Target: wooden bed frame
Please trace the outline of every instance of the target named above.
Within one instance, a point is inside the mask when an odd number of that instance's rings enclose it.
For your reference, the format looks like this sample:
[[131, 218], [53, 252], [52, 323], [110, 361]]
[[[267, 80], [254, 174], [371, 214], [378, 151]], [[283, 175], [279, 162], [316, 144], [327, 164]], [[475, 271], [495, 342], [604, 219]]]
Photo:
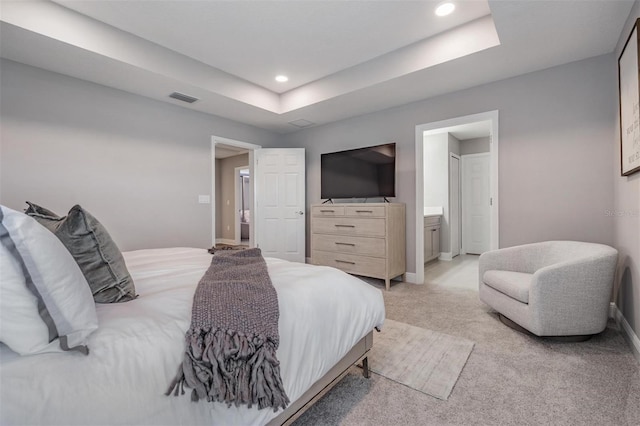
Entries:
[[373, 330], [353, 346], [353, 348], [339, 361], [333, 366], [331, 370], [311, 386], [301, 397], [294, 401], [282, 412], [268, 423], [267, 426], [271, 426], [290, 425], [317, 401], [321, 398], [345, 376], [353, 365], [362, 362], [363, 372], [364, 377], [369, 378], [369, 371], [367, 355], [373, 344]]

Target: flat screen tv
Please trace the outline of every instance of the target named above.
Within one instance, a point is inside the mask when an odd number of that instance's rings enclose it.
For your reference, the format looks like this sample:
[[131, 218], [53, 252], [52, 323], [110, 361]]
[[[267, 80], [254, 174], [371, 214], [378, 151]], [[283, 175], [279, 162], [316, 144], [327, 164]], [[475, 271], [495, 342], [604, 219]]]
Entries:
[[321, 154], [321, 199], [352, 198], [395, 197], [395, 143], [386, 144], [337, 152]]

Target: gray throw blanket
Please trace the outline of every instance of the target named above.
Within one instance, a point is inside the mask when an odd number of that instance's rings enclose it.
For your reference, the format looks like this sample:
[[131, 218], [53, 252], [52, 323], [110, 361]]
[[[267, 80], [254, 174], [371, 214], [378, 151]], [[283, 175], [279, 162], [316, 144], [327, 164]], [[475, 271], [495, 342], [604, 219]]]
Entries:
[[186, 351], [183, 362], [166, 395], [175, 390], [174, 395], [184, 394], [184, 385], [193, 389], [191, 398], [194, 402], [203, 399], [237, 405], [246, 404], [249, 408], [256, 403], [259, 409], [270, 407], [275, 411], [286, 406], [289, 402], [283, 387], [276, 352], [279, 345], [278, 323], [279, 313], [277, 295], [269, 277], [266, 264], [258, 248], [239, 251], [228, 251], [216, 252], [208, 269], [198, 284], [193, 301], [191, 326], [186, 335]]

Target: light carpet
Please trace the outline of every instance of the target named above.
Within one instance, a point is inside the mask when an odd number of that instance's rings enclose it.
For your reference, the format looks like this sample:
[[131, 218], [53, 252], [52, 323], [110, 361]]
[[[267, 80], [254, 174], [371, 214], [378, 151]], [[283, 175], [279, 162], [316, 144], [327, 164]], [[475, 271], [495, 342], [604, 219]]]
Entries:
[[386, 319], [382, 331], [374, 334], [374, 343], [369, 356], [371, 369], [375, 373], [419, 391], [442, 400], [447, 400], [474, 346], [472, 341]]
[[[618, 325], [611, 319], [605, 331], [586, 342], [576, 343], [561, 343], [524, 335], [504, 325], [493, 311], [479, 300], [477, 290], [467, 290], [425, 282], [426, 284], [394, 283], [391, 290], [383, 292], [387, 318], [431, 330], [472, 340], [475, 346], [447, 401], [443, 401], [377, 374], [372, 374], [370, 379], [364, 378], [360, 369], [353, 368], [346, 377], [298, 419], [293, 426], [464, 426], [507, 425], [530, 426], [548, 425], [559, 426], [640, 426], [640, 367]], [[375, 286], [383, 291], [385, 283], [381, 280]]]

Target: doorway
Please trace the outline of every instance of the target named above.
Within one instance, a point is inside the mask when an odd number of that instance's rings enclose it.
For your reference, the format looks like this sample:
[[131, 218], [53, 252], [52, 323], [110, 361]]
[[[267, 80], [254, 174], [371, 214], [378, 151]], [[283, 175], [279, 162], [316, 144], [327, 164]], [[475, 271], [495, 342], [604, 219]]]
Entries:
[[[462, 164], [466, 155], [477, 153], [480, 145], [486, 146], [489, 157], [489, 184], [488, 197], [481, 200], [489, 207], [488, 228], [488, 249], [497, 249], [499, 245], [498, 210], [498, 110], [415, 126], [416, 128], [416, 230], [422, 229], [425, 215], [439, 211], [442, 216], [441, 222], [442, 248], [441, 260], [451, 260], [456, 252], [465, 254], [464, 229], [460, 227], [465, 220], [465, 203], [462, 194], [460, 173], [464, 173]], [[420, 267], [424, 262], [424, 237], [422, 232], [416, 232], [416, 282], [424, 283], [424, 269]], [[457, 182], [452, 182], [455, 178], [451, 177], [450, 170], [457, 164], [459, 170]], [[458, 158], [456, 163], [450, 164], [452, 152]], [[433, 181], [434, 170], [441, 176], [439, 180]], [[442, 162], [430, 163], [437, 156]], [[456, 221], [456, 196], [459, 214]], [[429, 141], [440, 143], [432, 145]], [[451, 207], [455, 210], [452, 216]]]
[[[239, 209], [237, 205], [235, 168], [240, 167], [247, 170], [249, 176], [254, 176], [254, 151], [260, 149], [262, 146], [249, 143], [216, 136], [212, 136], [211, 143], [211, 168], [212, 172], [211, 187], [213, 206], [211, 210], [212, 220], [212, 246], [221, 243], [235, 245], [242, 241], [239, 221]], [[245, 205], [250, 212], [254, 212], [255, 198], [254, 182], [249, 178], [247, 201]], [[225, 169], [230, 169], [229, 190], [222, 189], [223, 178], [221, 172]], [[249, 226], [248, 236], [246, 244], [250, 247], [254, 247], [255, 226]], [[235, 163], [228, 158], [235, 159]]]
[[[305, 170], [305, 151], [301, 148], [263, 148], [259, 145], [213, 136], [211, 148], [212, 187], [211, 191], [214, 204], [212, 211], [212, 246], [219, 242], [227, 242], [221, 236], [227, 225], [232, 233], [235, 219], [240, 213], [231, 200], [235, 198], [235, 191], [227, 198], [221, 198], [219, 159], [215, 157], [226, 150], [234, 151], [229, 157], [246, 155], [244, 163], [248, 163], [249, 184], [248, 189], [248, 208], [250, 216], [249, 237], [248, 247], [260, 247], [264, 256], [274, 257], [304, 263], [305, 257]], [[222, 208], [231, 207], [232, 221], [220, 229]], [[235, 232], [230, 235], [231, 244], [235, 243]], [[238, 167], [248, 169], [238, 162], [233, 168]]]

